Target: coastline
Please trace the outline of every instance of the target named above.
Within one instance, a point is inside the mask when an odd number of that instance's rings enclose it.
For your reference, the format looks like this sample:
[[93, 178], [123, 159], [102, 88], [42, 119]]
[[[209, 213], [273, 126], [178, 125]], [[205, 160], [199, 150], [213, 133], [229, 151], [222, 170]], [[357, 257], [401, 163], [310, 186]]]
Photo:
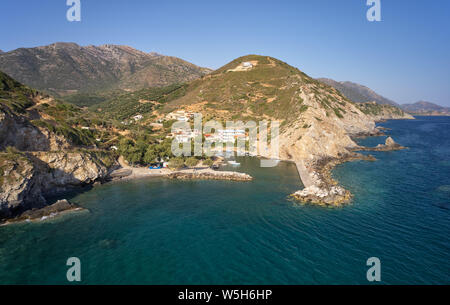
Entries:
[[348, 154], [338, 158], [322, 158], [307, 165], [301, 164], [303, 162], [296, 162], [300, 177], [307, 177], [303, 179], [305, 188], [290, 195], [290, 197], [302, 203], [312, 204], [327, 207], [340, 207], [350, 203], [353, 196], [351, 192], [343, 188], [332, 176], [332, 171], [337, 165], [356, 160], [377, 161], [372, 155], [367, 156], [357, 153], [351, 152]]
[[[253, 177], [247, 174], [233, 171], [216, 171], [208, 167], [194, 168], [189, 168], [177, 170], [164, 169], [152, 170], [146, 167], [132, 167], [125, 165], [126, 166], [112, 171], [102, 183], [98, 181], [92, 184], [93, 188], [98, 185], [116, 182], [124, 182], [139, 179], [163, 177], [168, 179], [189, 180], [215, 180], [245, 182], [252, 181]], [[12, 218], [0, 220], [0, 226], [28, 222], [38, 222], [43, 221], [74, 212], [87, 211], [87, 210], [71, 203], [66, 199], [62, 199], [53, 204], [44, 207], [26, 211]]]
[[[296, 162], [297, 170], [305, 188], [290, 195], [289, 196], [302, 203], [306, 203], [329, 207], [341, 207], [350, 203], [354, 194], [342, 187], [332, 176], [332, 171], [337, 165], [352, 161], [361, 160], [374, 162], [377, 159], [371, 155], [364, 155], [356, 151], [375, 151], [382, 152], [403, 150], [408, 148], [397, 144], [391, 137], [387, 137], [385, 144], [380, 144], [375, 147], [366, 147], [358, 145], [348, 149], [348, 153], [338, 157], [326, 157], [316, 160], [308, 162], [302, 161]], [[364, 134], [358, 134], [357, 137], [381, 136], [385, 134], [380, 131], [376, 133]]]
[[[324, 157], [315, 159], [294, 161], [300, 178], [305, 187], [289, 196], [299, 202], [331, 207], [341, 207], [351, 202], [353, 194], [341, 186], [332, 176], [332, 170], [336, 165], [355, 160], [377, 161], [373, 156], [357, 153], [357, 151], [390, 151], [407, 149], [397, 143], [389, 136], [385, 144], [381, 144], [376, 147], [366, 147], [357, 145], [347, 148], [347, 153], [340, 154], [336, 157]], [[152, 169], [145, 167], [130, 167], [121, 156], [117, 161], [119, 167], [111, 171], [103, 178], [93, 181], [90, 185], [94, 187], [106, 183], [148, 178], [161, 178], [183, 180], [217, 180], [247, 182], [254, 179], [248, 174], [232, 171], [217, 171], [207, 167], [186, 168], [173, 170], [167, 168], [159, 169]], [[26, 211], [12, 218], [1, 219], [1, 225], [25, 221], [37, 221], [55, 217], [66, 212], [81, 210], [65, 200], [67, 204], [61, 205], [55, 210], [53, 205]], [[354, 138], [384, 136], [383, 126], [367, 133], [361, 133], [350, 135]], [[293, 160], [284, 160], [289, 162]]]

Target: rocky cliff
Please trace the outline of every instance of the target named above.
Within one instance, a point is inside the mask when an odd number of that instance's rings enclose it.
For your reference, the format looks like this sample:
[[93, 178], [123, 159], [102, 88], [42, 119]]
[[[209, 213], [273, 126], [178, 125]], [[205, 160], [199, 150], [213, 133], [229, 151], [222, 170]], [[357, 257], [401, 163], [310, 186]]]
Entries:
[[106, 176], [108, 172], [107, 168], [101, 161], [91, 154], [84, 152], [36, 152], [24, 153], [15, 151], [11, 151], [7, 153], [0, 153], [0, 190], [0, 219], [9, 218], [16, 216], [28, 210], [42, 208], [47, 205], [46, 197], [60, 194], [69, 190], [83, 186], [89, 185], [97, 181], [102, 181]]

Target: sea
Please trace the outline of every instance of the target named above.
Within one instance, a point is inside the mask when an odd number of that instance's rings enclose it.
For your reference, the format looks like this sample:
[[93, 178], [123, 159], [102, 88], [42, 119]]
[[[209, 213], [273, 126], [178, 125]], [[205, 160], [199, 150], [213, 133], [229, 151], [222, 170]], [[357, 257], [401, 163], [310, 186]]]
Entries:
[[[71, 213], [34, 223], [22, 223], [0, 227], [0, 284], [67, 284], [68, 258], [75, 257], [80, 261], [81, 284], [298, 284], [372, 284], [367, 278], [369, 258], [378, 258], [380, 263], [380, 284], [450, 284], [450, 117], [417, 117], [417, 120], [392, 120], [380, 124], [394, 140], [409, 149], [390, 152], [369, 152], [377, 158], [377, 162], [359, 161], [342, 164], [333, 170], [333, 176], [354, 194], [352, 204], [341, 208], [325, 208], [312, 205], [303, 205], [290, 199], [289, 194], [303, 188], [294, 164], [281, 162], [275, 168], [261, 168], [259, 160], [251, 157], [237, 158], [240, 167], [225, 166], [224, 170], [236, 170], [251, 174], [255, 179], [251, 182], [211, 181], [179, 181], [154, 178], [107, 184], [75, 193], [65, 194], [65, 198], [83, 207], [86, 211]], [[386, 136], [358, 139], [361, 145], [374, 146], [385, 141]]]

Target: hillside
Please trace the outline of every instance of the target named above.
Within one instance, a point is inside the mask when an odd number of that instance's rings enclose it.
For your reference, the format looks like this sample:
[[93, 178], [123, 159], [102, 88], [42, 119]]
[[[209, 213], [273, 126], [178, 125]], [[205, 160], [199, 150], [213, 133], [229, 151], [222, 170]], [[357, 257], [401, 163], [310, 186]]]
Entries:
[[399, 105], [393, 101], [386, 98], [378, 94], [371, 89], [365, 86], [351, 82], [347, 81], [341, 82], [326, 78], [319, 78], [318, 80], [333, 87], [341, 92], [349, 99], [354, 102], [358, 103], [371, 102], [375, 102], [379, 104], [384, 104], [399, 107]]
[[425, 115], [450, 115], [450, 107], [445, 107], [432, 103], [424, 101], [420, 101], [413, 104], [405, 104], [401, 106], [404, 111], [414, 114]]
[[[363, 112], [359, 105], [355, 104], [334, 88], [308, 76], [296, 68], [274, 58], [255, 55], [248, 55], [235, 60], [206, 76], [190, 83], [183, 90], [183, 96], [168, 102], [157, 112], [162, 116], [172, 111], [181, 109], [191, 112], [201, 112], [206, 119], [215, 119], [223, 122], [227, 120], [238, 121], [263, 120], [278, 121], [280, 125], [279, 146], [279, 158], [296, 163], [308, 197], [321, 204], [339, 205], [349, 200], [350, 193], [337, 185], [322, 172], [324, 164], [328, 164], [330, 160], [342, 160], [355, 157], [353, 151], [359, 147], [353, 140], [352, 136], [380, 134], [375, 125], [375, 120], [383, 119], [381, 114], [399, 118], [411, 118], [398, 112], [398, 108], [393, 107], [374, 110], [382, 106], [373, 103], [373, 110]], [[258, 156], [271, 157], [271, 144], [265, 151], [258, 151]]]
[[0, 70], [28, 86], [56, 94], [64, 95], [118, 89], [135, 90], [147, 87], [156, 87], [189, 81], [200, 77], [208, 73], [208, 69], [199, 67], [175, 57], [164, 56], [154, 53], [146, 53], [127, 46], [112, 45], [92, 46], [83, 47], [74, 43], [56, 43], [51, 45], [33, 48], [22, 48], [0, 54]]
[[180, 85], [176, 84], [164, 87], [155, 87], [142, 89], [132, 92], [116, 92], [97, 97], [103, 102], [93, 103], [89, 110], [96, 112], [103, 117], [109, 119], [123, 120], [132, 118], [133, 116], [138, 115], [154, 116], [153, 112], [162, 107], [162, 105], [184, 94], [184, 89], [187, 85]]
[[[193, 81], [183, 88], [183, 96], [172, 101], [163, 107], [162, 112], [169, 112], [180, 107], [190, 110], [202, 110], [210, 116], [225, 119], [243, 120], [267, 118], [282, 121], [285, 128], [291, 123], [300, 119], [311, 109], [320, 110], [325, 117], [344, 120], [353, 115], [358, 114], [359, 106], [352, 102], [337, 90], [308, 76], [296, 68], [274, 58], [264, 56], [250, 55], [236, 59], [223, 67], [198, 80]], [[401, 117], [404, 112], [394, 107], [386, 107], [386, 114], [397, 114]], [[246, 62], [251, 63], [253, 68], [242, 69], [241, 65]], [[377, 116], [376, 110], [372, 109], [367, 115]], [[381, 114], [381, 105], [376, 104], [373, 108], [378, 108]], [[310, 99], [315, 100], [313, 104], [307, 103]]]

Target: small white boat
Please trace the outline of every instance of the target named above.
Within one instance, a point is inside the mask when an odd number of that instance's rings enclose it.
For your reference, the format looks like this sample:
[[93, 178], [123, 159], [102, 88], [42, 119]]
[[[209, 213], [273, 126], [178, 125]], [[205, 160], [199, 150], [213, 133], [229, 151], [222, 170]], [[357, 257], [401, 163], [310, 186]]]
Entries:
[[229, 163], [228, 164], [232, 165], [233, 166], [240, 166], [240, 163], [239, 163], [235, 161], [231, 160], [227, 162]]

